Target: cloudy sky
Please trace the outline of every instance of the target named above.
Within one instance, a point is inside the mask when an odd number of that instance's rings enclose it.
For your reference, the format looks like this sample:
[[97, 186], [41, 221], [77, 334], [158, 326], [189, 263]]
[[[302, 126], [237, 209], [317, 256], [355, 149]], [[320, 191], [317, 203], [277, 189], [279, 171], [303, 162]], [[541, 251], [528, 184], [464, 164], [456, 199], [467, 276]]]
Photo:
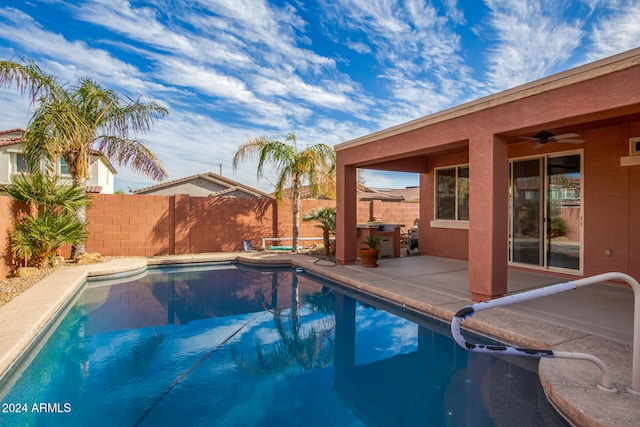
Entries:
[[[1, 0], [0, 5], [0, 59], [34, 59], [43, 70], [69, 83], [87, 75], [129, 97], [157, 100], [171, 112], [146, 135], [148, 146], [162, 161], [171, 179], [212, 171], [268, 192], [272, 190], [273, 179], [256, 180], [255, 163], [245, 162], [234, 173], [231, 161], [238, 147], [251, 138], [262, 137], [283, 140], [289, 132], [295, 132], [301, 144], [327, 143], [331, 146], [462, 103], [640, 46], [640, 0], [433, 0], [146, 0]], [[29, 104], [11, 89], [0, 89], [0, 129], [26, 127], [30, 115]], [[414, 174], [365, 173], [366, 184], [379, 187], [401, 187], [419, 183]], [[125, 167], [118, 167], [115, 189], [136, 189], [155, 184]]]

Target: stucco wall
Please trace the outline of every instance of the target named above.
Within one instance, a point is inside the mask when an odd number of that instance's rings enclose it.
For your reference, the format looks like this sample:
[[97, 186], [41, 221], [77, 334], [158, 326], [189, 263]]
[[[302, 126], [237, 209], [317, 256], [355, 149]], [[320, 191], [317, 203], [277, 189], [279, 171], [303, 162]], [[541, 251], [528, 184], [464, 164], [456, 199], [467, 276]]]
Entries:
[[459, 153], [457, 154], [434, 157], [429, 163], [429, 173], [425, 174], [421, 174], [420, 185], [420, 197], [422, 204], [420, 215], [419, 241], [421, 254], [466, 260], [468, 259], [469, 236], [468, 230], [464, 229], [439, 228], [431, 226], [431, 221], [433, 221], [435, 216], [434, 196], [435, 192], [435, 169], [441, 167], [468, 164], [468, 153]]
[[12, 169], [11, 163], [12, 159], [11, 160], [12, 155], [11, 150], [16, 150], [17, 146], [13, 145], [8, 146], [0, 147], [0, 183], [8, 183], [10, 180]]
[[[637, 231], [637, 225], [640, 221], [640, 206], [637, 201], [640, 197], [640, 183], [637, 179], [640, 170], [640, 166], [620, 166], [620, 157], [628, 155], [628, 138], [640, 136], [640, 124], [635, 123], [630, 125], [613, 126], [585, 132], [584, 163], [584, 242], [585, 276], [610, 271], [629, 272], [639, 278], [640, 248], [640, 237]], [[610, 249], [611, 257], [605, 256], [605, 249]]]
[[178, 182], [172, 185], [155, 189], [144, 194], [149, 194], [167, 196], [178, 194], [188, 194], [199, 197], [206, 197], [213, 193], [219, 192], [228, 188], [227, 186], [223, 186], [202, 178], [198, 178], [196, 179], [182, 182]]
[[[86, 184], [90, 186], [102, 186], [102, 194], [112, 194], [114, 191], [114, 176], [111, 171], [101, 159], [95, 156], [91, 156], [90, 167], [90, 177]], [[0, 147], [0, 183], [7, 184], [11, 181], [11, 177], [14, 172], [12, 163], [11, 163], [17, 153], [22, 153], [23, 149], [23, 145], [18, 143]], [[64, 175], [59, 178], [61, 183], [69, 184], [72, 182], [70, 175]], [[56, 165], [58, 172], [61, 164], [57, 160]]]
[[640, 221], [640, 166], [630, 168], [629, 174], [629, 180], [631, 191], [630, 205], [629, 210], [630, 214], [629, 221], [629, 261], [628, 270], [629, 274], [636, 278], [640, 278], [640, 227], [637, 226]]
[[[640, 231], [637, 226], [640, 221], [640, 166], [620, 166], [620, 158], [628, 155], [629, 138], [640, 136], [640, 122], [585, 131], [583, 137], [586, 142], [580, 145], [556, 144], [534, 147], [530, 143], [514, 144], [509, 145], [509, 158], [517, 158], [578, 149], [583, 149], [583, 236], [584, 276], [611, 271], [623, 271], [640, 278]], [[434, 215], [434, 168], [443, 166], [463, 164], [468, 161], [464, 154], [432, 157], [429, 162], [430, 173], [422, 174], [420, 186], [423, 203], [421, 214], [420, 245], [422, 254], [463, 259], [468, 259], [468, 231], [442, 228], [431, 228], [429, 224]], [[580, 220], [575, 209], [565, 209], [561, 214], [570, 227], [571, 237], [579, 232]], [[605, 250], [610, 250], [611, 256], [605, 256]]]

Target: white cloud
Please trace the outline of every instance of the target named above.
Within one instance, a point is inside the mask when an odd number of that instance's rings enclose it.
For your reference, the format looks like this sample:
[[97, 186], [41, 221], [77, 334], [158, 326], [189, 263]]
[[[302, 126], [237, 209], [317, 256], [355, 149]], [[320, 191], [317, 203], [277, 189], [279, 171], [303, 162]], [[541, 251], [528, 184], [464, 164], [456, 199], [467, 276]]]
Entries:
[[526, 2], [518, 0], [501, 1], [495, 0], [485, 0], [486, 5], [491, 9], [489, 24], [497, 38], [495, 46], [491, 48], [488, 57], [488, 86], [494, 91], [510, 88], [542, 77], [554, 71], [557, 66], [565, 63], [571, 56], [574, 50], [580, 46], [584, 34], [581, 28], [581, 21], [566, 22], [561, 15], [565, 7], [555, 1]]
[[188, 63], [175, 58], [167, 58], [160, 64], [161, 69], [158, 71], [164, 81], [171, 82], [176, 85], [188, 87], [196, 89], [205, 94], [243, 103], [250, 103], [255, 101], [255, 97], [247, 87], [245, 83], [231, 76], [225, 75], [218, 72], [214, 69]]
[[13, 45], [22, 48], [21, 52], [16, 52], [18, 57], [24, 57], [22, 51], [29, 52], [29, 56], [41, 56], [37, 63], [43, 71], [54, 75], [62, 81], [73, 82], [86, 75], [90, 75], [109, 87], [115, 86], [123, 88], [130, 92], [137, 93], [146, 91], [149, 86], [140, 76], [140, 72], [133, 66], [114, 57], [108, 52], [104, 50], [91, 48], [81, 41], [72, 42], [59, 35], [45, 30], [29, 16], [15, 9], [0, 9], [0, 16], [4, 18], [9, 22], [0, 21], [0, 37], [10, 39]]
[[635, 48], [640, 47], [640, 2], [636, 1], [625, 1], [618, 4], [613, 10], [612, 14], [604, 17], [594, 27], [590, 37], [593, 44], [592, 50], [587, 56], [588, 61], [592, 61], [616, 54], [621, 52]]
[[[464, 64], [461, 54], [460, 36], [453, 31], [455, 24], [464, 20], [454, 2], [448, 1], [443, 10], [439, 10], [431, 3], [415, 0], [404, 1], [380, 0], [371, 2], [362, 0], [341, 0], [337, 2], [322, 2], [329, 20], [335, 23], [336, 31], [342, 31], [343, 27], [347, 27], [367, 41], [371, 53], [377, 60], [377, 73], [382, 79], [378, 81], [388, 90], [391, 98], [386, 101], [392, 104], [393, 117], [402, 121], [439, 110], [449, 106], [458, 99], [470, 88], [478, 87], [471, 76], [471, 69]], [[388, 116], [390, 110], [386, 107], [384, 116]], [[354, 47], [353, 43], [347, 42], [350, 48]]]
[[129, 1], [123, 0], [98, 0], [91, 2], [87, 2], [74, 9], [77, 18], [108, 28], [133, 39], [144, 42], [152, 46], [170, 51], [184, 52], [193, 54], [198, 50], [191, 40], [183, 35], [170, 31], [157, 21], [157, 12], [149, 7], [132, 8]]

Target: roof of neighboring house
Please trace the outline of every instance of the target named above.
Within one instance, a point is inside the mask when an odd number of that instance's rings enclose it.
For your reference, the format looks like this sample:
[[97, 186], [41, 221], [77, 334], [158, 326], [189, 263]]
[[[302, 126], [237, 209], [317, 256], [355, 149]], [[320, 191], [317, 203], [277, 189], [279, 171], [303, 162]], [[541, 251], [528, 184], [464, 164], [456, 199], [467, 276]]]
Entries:
[[86, 186], [86, 192], [89, 193], [94, 193], [98, 194], [102, 192], [102, 186], [99, 186], [93, 185], [91, 186]]
[[0, 146], [4, 146], [22, 143], [22, 139], [26, 129], [16, 128], [12, 129], [0, 131]]
[[0, 131], [0, 139], [2, 139], [4, 135], [18, 134], [16, 135], [21, 136], [27, 131], [25, 129], [21, 128], [13, 128], [15, 129], [1, 130]]
[[[23, 144], [23, 137], [26, 130], [21, 128], [12, 129], [0, 131], [0, 147], [17, 144]], [[117, 171], [111, 162], [99, 151], [91, 149], [90, 154], [96, 157], [101, 158], [103, 162], [112, 173], [116, 175]]]
[[409, 187], [397, 189], [391, 188], [371, 188], [365, 187], [364, 190], [358, 192], [358, 200], [365, 201], [377, 200], [395, 202], [413, 202], [419, 200], [419, 187], [415, 186], [413, 187]]
[[136, 190], [133, 194], [147, 194], [152, 193], [181, 184], [202, 179], [226, 188], [222, 190], [208, 194], [209, 197], [223, 197], [235, 192], [240, 192], [256, 198], [271, 198], [271, 196], [265, 193], [253, 188], [215, 173], [208, 172], [189, 176], [174, 180], [168, 181], [155, 185]]
[[404, 197], [377, 191], [358, 191], [358, 199], [361, 201], [369, 201], [376, 200], [392, 202], [400, 202], [404, 201]]

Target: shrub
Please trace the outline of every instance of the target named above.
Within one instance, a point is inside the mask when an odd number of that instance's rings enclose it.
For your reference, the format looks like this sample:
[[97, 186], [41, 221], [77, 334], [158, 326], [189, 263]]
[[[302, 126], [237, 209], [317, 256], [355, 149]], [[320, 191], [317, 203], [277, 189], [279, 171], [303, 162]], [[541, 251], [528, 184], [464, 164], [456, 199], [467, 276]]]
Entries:
[[13, 176], [10, 184], [5, 190], [14, 200], [14, 218], [15, 224], [14, 229], [10, 236], [12, 253], [19, 258], [25, 260], [27, 265], [42, 268], [51, 265], [57, 250], [65, 244], [74, 245], [84, 242], [87, 236], [86, 223], [78, 221], [74, 211], [80, 206], [86, 205], [89, 200], [82, 187], [74, 185], [60, 185], [58, 177], [40, 173], [33, 173], [28, 175], [24, 174]]
[[563, 218], [557, 217], [552, 217], [550, 226], [551, 228], [550, 233], [550, 237], [555, 238], [553, 237], [558, 237], [563, 236], [567, 234], [569, 230], [566, 222]]

